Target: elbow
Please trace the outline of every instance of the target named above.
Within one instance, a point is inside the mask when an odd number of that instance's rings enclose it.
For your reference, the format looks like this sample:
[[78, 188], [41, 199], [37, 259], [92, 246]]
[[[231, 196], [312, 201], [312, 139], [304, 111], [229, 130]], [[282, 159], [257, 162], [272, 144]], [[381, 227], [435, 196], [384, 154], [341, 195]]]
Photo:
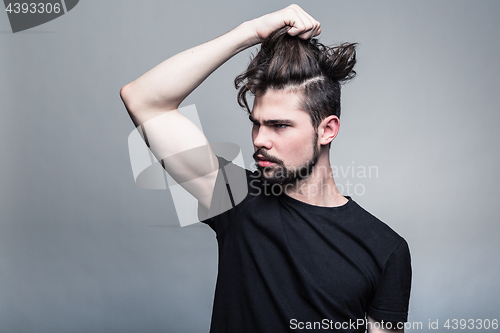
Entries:
[[141, 111], [146, 109], [144, 104], [141, 100], [141, 95], [134, 84], [133, 82], [127, 84], [120, 89], [120, 96], [130, 116], [135, 123], [137, 118], [141, 112]]
[[139, 95], [134, 87], [133, 82], [127, 84], [120, 89], [120, 97], [122, 100], [129, 115], [135, 126], [138, 126], [144, 122], [143, 118], [139, 111], [144, 109], [144, 108], [139, 101]]
[[132, 102], [134, 98], [134, 95], [132, 83], [128, 83], [120, 89], [120, 97], [128, 111], [130, 112]]
[[135, 81], [127, 84], [120, 89], [120, 96], [127, 110], [129, 115], [136, 126], [145, 122], [155, 117], [160, 113], [177, 109], [178, 105], [171, 102], [168, 99], [157, 96], [148, 91], [139, 83], [139, 84]]
[[126, 95], [127, 97], [128, 93], [130, 84], [131, 83], [127, 84], [120, 89], [120, 96], [122, 100], [125, 104]]

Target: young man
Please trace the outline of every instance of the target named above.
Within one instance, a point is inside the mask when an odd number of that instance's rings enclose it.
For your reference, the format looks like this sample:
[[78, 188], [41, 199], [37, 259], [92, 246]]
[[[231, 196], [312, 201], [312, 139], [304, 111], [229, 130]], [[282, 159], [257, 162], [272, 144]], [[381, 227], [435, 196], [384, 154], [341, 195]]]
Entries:
[[[411, 277], [410, 255], [406, 242], [386, 225], [365, 211], [350, 198], [342, 196], [337, 190], [330, 165], [329, 148], [339, 129], [340, 103], [340, 83], [354, 77], [355, 52], [353, 43], [331, 48], [325, 47], [314, 39], [321, 31], [320, 24], [298, 6], [292, 5], [284, 9], [244, 23], [221, 37], [183, 52], [168, 59], [122, 89], [121, 96], [136, 126], [140, 126], [146, 142], [169, 174], [198, 199], [204, 220], [216, 233], [219, 246], [219, 270], [212, 317], [211, 332], [273, 332], [337, 330], [347, 332], [369, 332], [403, 331], [402, 323], [407, 319]], [[203, 134], [176, 110], [181, 102], [218, 67], [238, 52], [262, 42], [261, 50], [252, 61], [247, 71], [236, 78], [235, 83], [239, 88], [239, 104], [246, 107], [253, 125], [252, 137], [258, 171], [246, 174], [244, 194], [235, 190], [233, 172], [237, 167], [215, 155]], [[246, 98], [248, 92], [255, 96], [253, 107], [249, 107]]]

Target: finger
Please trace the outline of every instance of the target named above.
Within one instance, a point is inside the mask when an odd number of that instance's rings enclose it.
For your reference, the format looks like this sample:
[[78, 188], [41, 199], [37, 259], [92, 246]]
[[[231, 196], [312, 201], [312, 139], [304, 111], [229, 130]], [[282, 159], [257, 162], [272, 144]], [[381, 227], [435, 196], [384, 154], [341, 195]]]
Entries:
[[296, 7], [298, 8], [294, 8], [296, 14], [300, 19], [300, 20], [302, 23], [303, 24], [301, 28], [302, 28], [301, 34], [306, 33], [312, 29], [314, 25], [313, 22], [308, 14], [298, 6]]
[[322, 31], [321, 28], [321, 26], [319, 26], [315, 35], [316, 36], [320, 35]]
[[313, 29], [311, 31], [310, 38], [317, 36], [321, 33], [321, 24], [311, 16], [311, 15], [304, 11], [304, 15], [306, 15], [312, 24], [313, 25]]
[[299, 38], [304, 39], [309, 39], [318, 35], [319, 35], [319, 24], [313, 24], [309, 26], [300, 33], [298, 35]]
[[312, 28], [304, 31], [298, 35], [299, 38], [304, 39], [309, 39], [314, 37], [320, 34], [320, 28], [318, 24], [315, 24]]
[[288, 30], [288, 34], [292, 36], [296, 36], [302, 33], [303, 33], [306, 28], [306, 24], [303, 22], [301, 17], [297, 15], [294, 15], [294, 17], [290, 19], [288, 24], [292, 27]]
[[318, 35], [318, 30], [320, 27], [320, 23], [316, 20], [310, 15], [307, 12], [303, 11], [299, 14], [302, 15], [302, 19], [303, 21], [307, 21], [306, 28], [302, 34], [300, 36], [301, 38], [308, 39], [314, 37]]
[[297, 6], [292, 7], [292, 8], [296, 16], [300, 18], [301, 25], [297, 24], [296, 26], [299, 31], [297, 36], [302, 39], [308, 39], [317, 35], [317, 30], [321, 24], [317, 21], [311, 16], [301, 8]]
[[308, 38], [312, 38], [318, 36], [321, 32], [321, 28], [320, 23], [316, 21], [314, 24], [313, 28], [308, 32], [307, 37]]

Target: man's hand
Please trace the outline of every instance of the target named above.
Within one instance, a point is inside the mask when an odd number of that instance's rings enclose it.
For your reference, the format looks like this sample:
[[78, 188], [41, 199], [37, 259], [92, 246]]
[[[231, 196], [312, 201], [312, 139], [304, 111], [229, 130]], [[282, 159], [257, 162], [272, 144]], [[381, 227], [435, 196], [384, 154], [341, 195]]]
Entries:
[[254, 25], [256, 33], [260, 42], [268, 36], [272, 32], [284, 26], [290, 26], [288, 34], [292, 36], [297, 36], [302, 39], [308, 39], [316, 36], [321, 33], [320, 23], [316, 20], [299, 6], [295, 4], [293, 4], [283, 9], [263, 16], [248, 22]]

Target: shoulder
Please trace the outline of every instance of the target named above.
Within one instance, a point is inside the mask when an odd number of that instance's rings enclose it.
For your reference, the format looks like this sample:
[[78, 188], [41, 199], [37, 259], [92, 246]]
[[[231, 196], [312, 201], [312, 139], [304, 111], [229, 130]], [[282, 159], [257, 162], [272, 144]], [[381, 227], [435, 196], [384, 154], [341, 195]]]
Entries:
[[366, 227], [374, 236], [378, 235], [395, 239], [400, 240], [404, 239], [386, 223], [382, 221], [374, 215], [363, 208], [358, 203], [351, 199], [351, 207], [350, 211], [353, 216], [361, 226]]
[[382, 221], [366, 210], [354, 201], [352, 199], [350, 203], [349, 216], [350, 222], [353, 223], [364, 243], [381, 255], [382, 261], [386, 261], [392, 254], [395, 250], [409, 252], [407, 243], [404, 238], [400, 235], [386, 223]]

